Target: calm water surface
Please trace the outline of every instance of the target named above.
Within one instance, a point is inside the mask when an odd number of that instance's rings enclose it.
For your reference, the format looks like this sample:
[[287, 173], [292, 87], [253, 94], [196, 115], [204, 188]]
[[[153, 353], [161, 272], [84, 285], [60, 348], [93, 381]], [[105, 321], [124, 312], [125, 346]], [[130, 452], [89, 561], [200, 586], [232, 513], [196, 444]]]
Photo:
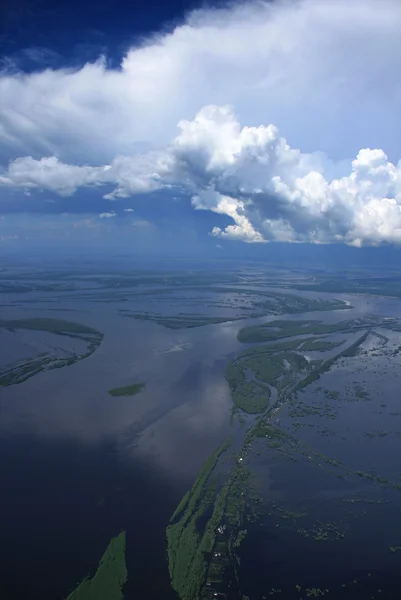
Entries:
[[[195, 479], [202, 463], [230, 432], [231, 397], [223, 374], [227, 361], [242, 347], [236, 339], [237, 330], [245, 323], [240, 321], [192, 329], [170, 330], [148, 322], [118, 316], [115, 303], [97, 304], [65, 300], [56, 307], [40, 300], [44, 295], [34, 294], [17, 298], [21, 306], [3, 309], [3, 318], [51, 317], [79, 322], [94, 327], [104, 333], [104, 342], [92, 356], [70, 367], [42, 373], [18, 385], [0, 389], [0, 482], [0, 525], [2, 536], [0, 555], [0, 596], [2, 600], [53, 600], [65, 598], [81, 578], [95, 568], [111, 537], [123, 529], [127, 530], [127, 561], [129, 580], [125, 591], [127, 598], [166, 599], [176, 597], [170, 588], [166, 557], [165, 527], [176, 505]], [[259, 559], [245, 560], [244, 569], [253, 577], [266, 561], [279, 570], [307, 568], [295, 560], [297, 548], [289, 554], [283, 539], [269, 533], [276, 555], [270, 556], [266, 541], [248, 536], [247, 547], [260, 546]], [[341, 320], [370, 313], [401, 317], [399, 301], [336, 295], [354, 303], [353, 310], [288, 316], [294, 318]], [[135, 382], [146, 382], [146, 390], [134, 397], [111, 397], [106, 390]], [[291, 480], [296, 491], [303, 482], [298, 468], [286, 464], [283, 482]], [[266, 465], [262, 475], [273, 495], [280, 469]], [[10, 341], [7, 355], [20, 358], [21, 346]], [[29, 331], [22, 342], [31, 348], [39, 334]], [[351, 406], [348, 418], [354, 418]], [[27, 299], [38, 301], [29, 305]]]

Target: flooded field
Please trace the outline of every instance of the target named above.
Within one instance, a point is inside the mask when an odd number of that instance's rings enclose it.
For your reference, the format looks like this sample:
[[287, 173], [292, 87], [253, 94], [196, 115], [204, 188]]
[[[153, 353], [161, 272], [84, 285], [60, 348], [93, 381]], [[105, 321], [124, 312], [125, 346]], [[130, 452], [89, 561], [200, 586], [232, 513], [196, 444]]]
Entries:
[[401, 401], [399, 396], [401, 359], [401, 307], [399, 298], [354, 293], [348, 278], [347, 293], [311, 290], [311, 274], [249, 266], [233, 269], [151, 270], [47, 267], [38, 271], [12, 264], [0, 274], [2, 313], [0, 328], [0, 425], [2, 504], [0, 515], [2, 536], [0, 598], [51, 600], [67, 598], [88, 573], [92, 578], [110, 542], [125, 531], [126, 584], [122, 565], [118, 575], [125, 598], [207, 598], [218, 592], [223, 597], [257, 600], [273, 596], [286, 599], [324, 596], [328, 598], [396, 598], [401, 595], [401, 464]]

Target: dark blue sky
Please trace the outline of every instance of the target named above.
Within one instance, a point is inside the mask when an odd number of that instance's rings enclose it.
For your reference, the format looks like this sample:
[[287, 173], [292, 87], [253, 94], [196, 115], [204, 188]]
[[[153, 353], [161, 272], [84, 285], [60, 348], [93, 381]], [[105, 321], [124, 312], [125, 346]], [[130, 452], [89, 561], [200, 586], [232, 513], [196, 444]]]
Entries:
[[[166, 28], [172, 28], [189, 11], [207, 5], [205, 3], [188, 0], [116, 0], [105, 2], [94, 0], [0, 0], [0, 54], [3, 60], [8, 57], [18, 62], [18, 66], [26, 71], [42, 69], [44, 65], [53, 67], [64, 66], [81, 66], [83, 62], [96, 60], [101, 53], [106, 54], [111, 66], [118, 67], [122, 56], [128, 47], [137, 43], [142, 37]], [[224, 5], [218, 1], [208, 4], [215, 6]]]

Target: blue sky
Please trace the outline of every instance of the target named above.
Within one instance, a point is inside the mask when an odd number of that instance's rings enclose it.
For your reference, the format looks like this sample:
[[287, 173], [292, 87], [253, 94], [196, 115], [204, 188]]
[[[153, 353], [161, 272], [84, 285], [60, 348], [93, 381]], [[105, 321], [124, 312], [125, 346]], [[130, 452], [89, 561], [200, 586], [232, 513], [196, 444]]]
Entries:
[[269, 242], [313, 244], [318, 251], [324, 243], [356, 247], [401, 244], [401, 38], [401, 3], [397, 0], [294, 0], [204, 5], [185, 2], [117, 2], [100, 4], [90, 0], [53, 3], [48, 0], [7, 0], [0, 7], [0, 242], [6, 247], [27, 247], [31, 244], [65, 247], [77, 245], [149, 251], [218, 252], [265, 252]]

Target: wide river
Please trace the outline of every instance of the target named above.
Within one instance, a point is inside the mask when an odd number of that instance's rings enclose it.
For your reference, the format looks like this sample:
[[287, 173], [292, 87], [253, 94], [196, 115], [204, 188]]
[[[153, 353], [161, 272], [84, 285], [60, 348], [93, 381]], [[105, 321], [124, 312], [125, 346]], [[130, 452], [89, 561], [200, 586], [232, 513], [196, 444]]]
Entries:
[[[171, 330], [151, 322], [122, 317], [113, 303], [73, 302], [62, 296], [58, 304], [32, 301], [43, 297], [42, 293], [7, 296], [8, 306], [2, 309], [3, 320], [43, 316], [73, 321], [94, 327], [104, 334], [104, 342], [90, 357], [71, 366], [41, 373], [20, 384], [0, 389], [0, 526], [2, 543], [0, 549], [0, 596], [2, 600], [63, 600], [88, 572], [95, 568], [110, 539], [124, 529], [127, 533], [127, 564], [129, 577], [125, 592], [127, 598], [144, 600], [177, 598], [170, 586], [166, 552], [165, 528], [172, 513], [183, 495], [192, 485], [204, 461], [230, 432], [231, 397], [224, 376], [224, 365], [242, 347], [235, 337], [244, 320], [190, 329]], [[397, 300], [335, 295], [352, 302], [354, 308], [348, 311], [308, 313], [307, 317], [342, 320], [369, 313], [401, 317], [401, 304]], [[110, 397], [107, 390], [135, 382], [146, 382], [145, 390], [134, 397]], [[1, 337], [1, 359], [14, 353], [12, 336]], [[288, 315], [289, 318], [302, 318], [306, 315]], [[17, 333], [19, 348], [23, 338]]]

